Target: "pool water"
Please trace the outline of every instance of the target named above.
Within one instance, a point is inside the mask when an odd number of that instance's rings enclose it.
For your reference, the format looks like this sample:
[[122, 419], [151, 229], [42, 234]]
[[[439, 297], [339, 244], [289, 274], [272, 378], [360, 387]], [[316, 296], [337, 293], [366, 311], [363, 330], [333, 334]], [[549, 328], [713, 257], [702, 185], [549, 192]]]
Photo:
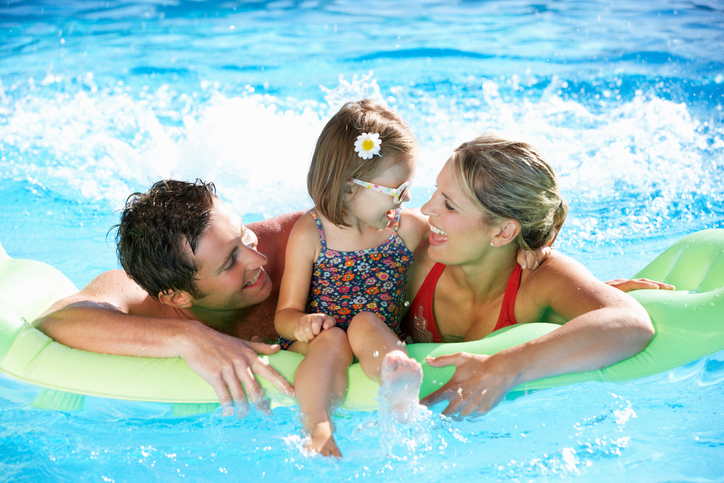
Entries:
[[[126, 197], [162, 177], [214, 180], [221, 195], [249, 222], [310, 206], [304, 176], [317, 134], [343, 102], [367, 96], [387, 102], [407, 120], [418, 137], [421, 155], [410, 206], [420, 207], [434, 190], [434, 178], [454, 146], [489, 129], [527, 138], [545, 153], [557, 171], [571, 212], [556, 247], [582, 262], [600, 279], [631, 276], [681, 236], [707, 228], [724, 228], [724, 7], [719, 1], [555, 2], [506, 1], [474, 2], [233, 1], [63, 2], [47, 1], [7, 1], [0, 5], [0, 240], [11, 257], [42, 260], [60, 269], [80, 288], [102, 271], [117, 267], [110, 230]], [[220, 413], [174, 418], [167, 406], [88, 398], [83, 412], [45, 412], [29, 406], [39, 389], [0, 376], [0, 481], [119, 481], [185, 478], [192, 481], [247, 480], [333, 481], [548, 480], [724, 481], [724, 352], [664, 374], [624, 384], [589, 383], [537, 392], [505, 402], [484, 418], [456, 421], [442, 417], [436, 407], [413, 427], [401, 428], [374, 413], [340, 412], [335, 420], [344, 460], [334, 462], [302, 453], [298, 417], [294, 408], [275, 409], [272, 416], [223, 417]]]

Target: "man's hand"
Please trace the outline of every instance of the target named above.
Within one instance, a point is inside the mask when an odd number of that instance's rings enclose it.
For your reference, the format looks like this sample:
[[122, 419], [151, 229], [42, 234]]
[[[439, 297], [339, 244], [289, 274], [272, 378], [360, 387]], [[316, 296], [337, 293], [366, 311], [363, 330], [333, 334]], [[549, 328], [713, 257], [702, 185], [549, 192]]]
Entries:
[[309, 314], [302, 317], [296, 323], [294, 327], [294, 336], [296, 340], [307, 343], [314, 339], [323, 330], [336, 326], [336, 320], [331, 316], [321, 313], [317, 313], [315, 314]]
[[264, 391], [254, 377], [255, 374], [266, 379], [287, 395], [292, 397], [296, 394], [290, 383], [266, 362], [259, 358], [258, 354], [273, 354], [280, 350], [279, 345], [270, 345], [260, 342], [248, 342], [216, 331], [200, 323], [195, 326], [194, 334], [186, 338], [180, 355], [193, 371], [198, 374], [213, 387], [222, 406], [229, 406], [233, 403], [243, 409], [248, 408], [247, 394], [253, 404], [258, 405], [263, 402]]
[[449, 416], [459, 415], [464, 417], [474, 413], [486, 413], [495, 407], [516, 384], [513, 376], [500, 370], [491, 356], [461, 352], [455, 354], [445, 355], [434, 358], [426, 358], [426, 363], [434, 367], [442, 367], [452, 365], [456, 367], [453, 377], [439, 389], [422, 399], [421, 403], [427, 406], [432, 406], [447, 399], [448, 405], [442, 413]]
[[552, 249], [549, 245], [545, 245], [532, 251], [530, 250], [519, 249], [517, 255], [517, 261], [521, 268], [535, 270], [540, 266], [551, 253]]

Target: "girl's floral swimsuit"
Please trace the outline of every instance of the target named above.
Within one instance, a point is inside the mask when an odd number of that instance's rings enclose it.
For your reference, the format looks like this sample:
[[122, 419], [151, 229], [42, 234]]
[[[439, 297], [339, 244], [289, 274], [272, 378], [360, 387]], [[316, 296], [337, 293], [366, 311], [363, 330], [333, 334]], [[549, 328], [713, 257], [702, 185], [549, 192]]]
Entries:
[[[313, 210], [308, 211], [317, 223], [321, 244], [320, 255], [314, 264], [310, 290], [305, 311], [307, 313], [324, 313], [335, 318], [338, 326], [346, 330], [354, 316], [360, 312], [367, 311], [375, 313], [400, 337], [400, 314], [406, 293], [406, 271], [414, 259], [413, 254], [404, 244], [398, 233], [401, 213], [401, 209], [397, 209], [391, 237], [379, 246], [361, 251], [341, 252], [327, 248], [324, 229], [317, 213]], [[293, 342], [280, 337], [280, 343], [283, 349], [287, 349]]]

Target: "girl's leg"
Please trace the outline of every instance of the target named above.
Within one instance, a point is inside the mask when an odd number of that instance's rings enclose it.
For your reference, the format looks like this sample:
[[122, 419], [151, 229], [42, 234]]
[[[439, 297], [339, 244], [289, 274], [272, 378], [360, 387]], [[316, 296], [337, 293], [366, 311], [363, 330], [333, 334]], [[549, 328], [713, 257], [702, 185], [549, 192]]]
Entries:
[[297, 401], [303, 416], [304, 431], [310, 434], [311, 441], [307, 448], [326, 456], [342, 457], [332, 435], [331, 412], [332, 405], [340, 403], [346, 394], [348, 368], [353, 358], [346, 334], [342, 329], [335, 327], [323, 331], [306, 346], [306, 351], [296, 343], [291, 349], [306, 353], [304, 360], [300, 363], [295, 373], [294, 383]]
[[422, 380], [422, 367], [416, 360], [410, 358], [406, 348], [399, 340], [395, 333], [375, 314], [368, 312], [361, 312], [354, 317], [348, 329], [347, 335], [352, 352], [359, 360], [362, 370], [369, 378], [381, 382], [381, 395], [386, 398], [392, 410], [400, 414], [406, 414], [411, 407], [417, 406], [419, 400], [419, 391]]

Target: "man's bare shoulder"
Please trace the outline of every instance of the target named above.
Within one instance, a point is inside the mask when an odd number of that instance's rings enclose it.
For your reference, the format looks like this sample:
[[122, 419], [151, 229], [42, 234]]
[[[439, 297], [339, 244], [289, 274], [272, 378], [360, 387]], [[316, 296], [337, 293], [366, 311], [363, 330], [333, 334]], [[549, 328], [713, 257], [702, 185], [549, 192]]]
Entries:
[[112, 270], [100, 274], [77, 293], [56, 302], [46, 313], [49, 313], [71, 304], [78, 306], [85, 304], [105, 307], [114, 309], [124, 313], [135, 315], [172, 318], [173, 314], [169, 313], [168, 307], [152, 297], [122, 270]]
[[301, 211], [282, 215], [258, 222], [250, 223], [247, 227], [253, 231], [257, 236], [259, 241], [257, 250], [268, 258], [268, 262], [264, 268], [271, 280], [274, 288], [271, 297], [271, 302], [275, 306], [279, 287], [284, 269], [286, 248], [290, 233], [299, 219], [303, 216], [305, 212]]
[[299, 211], [297, 212], [284, 214], [260, 221], [248, 224], [247, 227], [256, 233], [260, 240], [260, 244], [263, 237], [276, 237], [280, 235], [288, 235], [295, 224], [304, 214], [304, 211]]

